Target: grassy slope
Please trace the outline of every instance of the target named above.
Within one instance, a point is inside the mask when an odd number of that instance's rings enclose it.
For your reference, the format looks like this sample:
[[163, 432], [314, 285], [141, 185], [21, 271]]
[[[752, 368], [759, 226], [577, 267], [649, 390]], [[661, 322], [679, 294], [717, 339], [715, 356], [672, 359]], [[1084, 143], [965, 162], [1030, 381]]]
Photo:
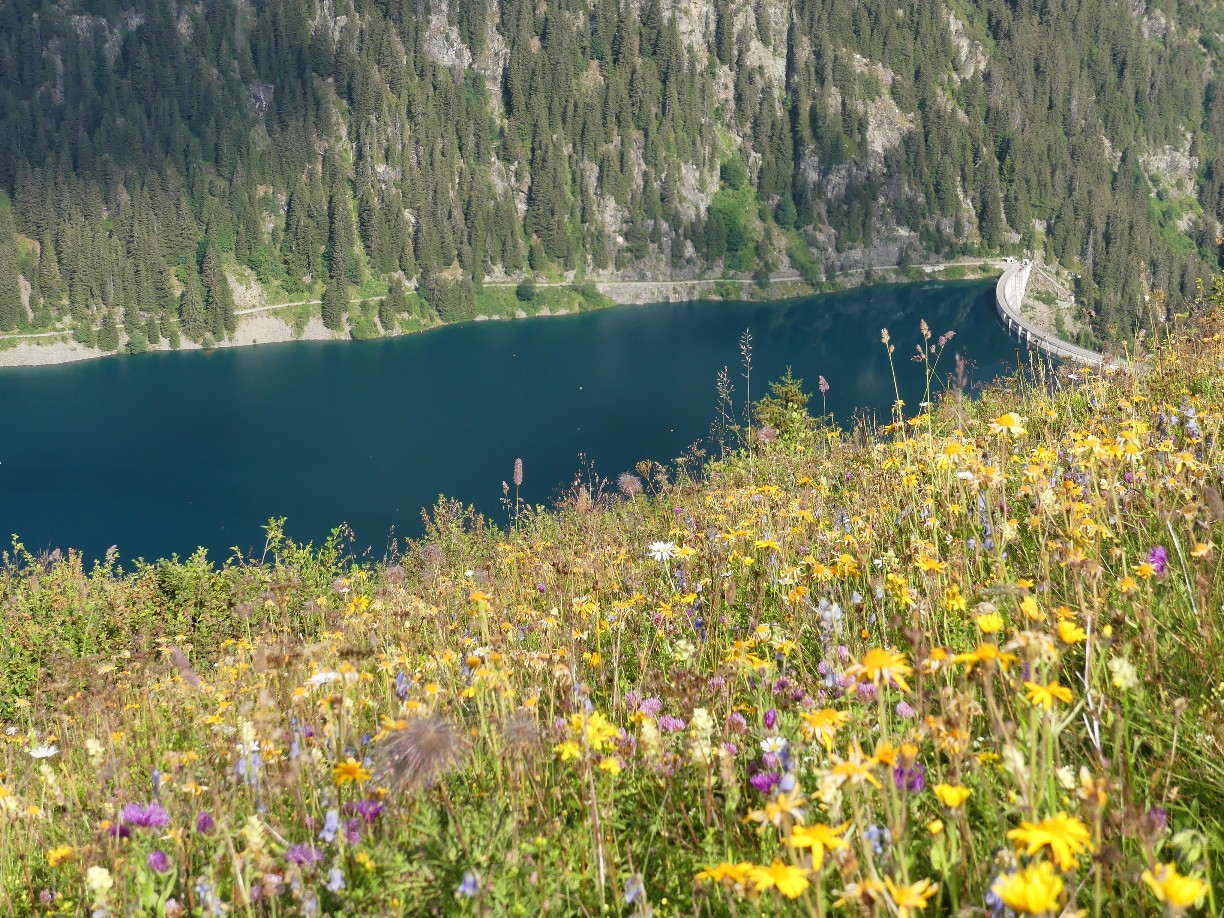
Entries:
[[[1140, 874], [1163, 863], [1212, 882], [1224, 847], [1221, 587], [1224, 318], [1210, 314], [1139, 377], [1069, 375], [994, 389], [973, 403], [949, 395], [931, 413], [887, 431], [843, 437], [799, 423], [776, 443], [709, 467], [700, 481], [650, 482], [634, 498], [610, 497], [594, 482], [557, 511], [524, 510], [510, 534], [445, 503], [436, 508], [427, 538], [388, 564], [356, 564], [334, 543], [315, 551], [285, 544], [273, 525], [264, 564], [235, 560], [216, 571], [202, 557], [125, 572], [15, 556], [3, 571], [4, 642], [0, 642], [0, 715], [12, 726], [0, 751], [0, 910], [30, 913], [45, 889], [67, 914], [134, 903], [171, 914], [219, 899], [249, 914], [346, 913], [631, 914], [649, 900], [655, 915], [826, 912], [895, 913], [909, 883], [938, 883], [924, 915], [982, 907], [994, 878], [1052, 860], [1049, 846], [1024, 857], [1006, 833], [1062, 812], [1083, 823], [1086, 844], [1059, 866], [1053, 904], [1108, 914], [1158, 913], [1158, 902]], [[796, 822], [834, 826], [842, 838], [815, 871], [805, 851], [784, 845]], [[123, 804], [151, 802], [154, 783], [170, 824], [112, 837]], [[785, 796], [752, 774], [789, 771], [797, 787]], [[989, 422], [1009, 411], [1021, 416], [1024, 434], [998, 434]], [[971, 792], [951, 810], [932, 789], [941, 784]], [[1219, 913], [1217, 879], [1202, 890], [1201, 914]], [[363, 799], [385, 807], [367, 822], [350, 807]], [[657, 540], [677, 546], [668, 562], [646, 555]], [[923, 773], [923, 787], [894, 779], [897, 767]], [[873, 667], [894, 650], [896, 683]], [[722, 885], [695, 875], [725, 861]], [[793, 905], [768, 888], [771, 877], [800, 898]], [[168, 873], [148, 866], [154, 848], [168, 855]], [[1050, 711], [1029, 699], [1052, 690]], [[201, 810], [217, 825], [195, 831]]]

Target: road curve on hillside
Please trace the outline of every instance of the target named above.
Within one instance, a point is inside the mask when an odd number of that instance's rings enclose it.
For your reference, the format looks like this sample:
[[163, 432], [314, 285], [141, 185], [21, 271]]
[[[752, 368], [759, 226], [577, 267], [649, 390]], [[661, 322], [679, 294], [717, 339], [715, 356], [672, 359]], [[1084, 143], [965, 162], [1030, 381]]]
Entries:
[[1032, 263], [1026, 261], [1007, 265], [996, 286], [996, 305], [999, 316], [1014, 334], [1029, 345], [1053, 356], [1100, 368], [1119, 365], [1115, 361], [1098, 352], [1080, 347], [1039, 329], [1022, 317], [1021, 306], [1032, 267]]

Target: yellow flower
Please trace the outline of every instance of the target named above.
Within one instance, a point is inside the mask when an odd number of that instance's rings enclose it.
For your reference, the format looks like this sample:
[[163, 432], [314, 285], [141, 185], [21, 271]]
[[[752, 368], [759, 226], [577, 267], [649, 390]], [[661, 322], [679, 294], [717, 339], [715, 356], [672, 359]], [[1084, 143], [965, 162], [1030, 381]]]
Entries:
[[48, 849], [46, 856], [48, 865], [53, 868], [57, 867], [73, 859], [76, 853], [74, 848], [69, 845], [62, 845]]
[[940, 819], [935, 819], [928, 823], [926, 827], [929, 833], [933, 836], [937, 836], [944, 830], [945, 826], [944, 822]]
[[1060, 898], [1065, 883], [1049, 862], [1043, 861], [1031, 865], [1023, 870], [1000, 877], [991, 889], [1008, 908], [1022, 914], [1036, 915], [1056, 911], [1060, 905]]
[[1157, 871], [1145, 870], [1140, 877], [1151, 889], [1158, 900], [1170, 908], [1179, 910], [1187, 908], [1198, 903], [1207, 891], [1207, 883], [1200, 879], [1179, 875], [1175, 862], [1157, 865]]
[[350, 783], [363, 783], [371, 778], [371, 773], [359, 762], [350, 756], [344, 762], [337, 764], [333, 771], [334, 782], [338, 787]]
[[882, 784], [872, 771], [872, 767], [877, 764], [874, 759], [865, 757], [858, 743], [851, 745], [848, 755], [845, 759], [835, 758], [835, 763], [828, 773], [834, 784], [839, 787], [847, 782], [853, 784], [869, 783], [878, 789], [882, 789]]
[[1000, 651], [997, 645], [989, 643], [982, 643], [974, 651], [957, 654], [954, 658], [954, 662], [967, 664], [968, 671], [971, 672], [976, 665], [998, 663], [1005, 671], [1010, 663], [1014, 662], [1018, 659], [1015, 655]]
[[1056, 681], [1043, 685], [1037, 683], [1026, 681], [1024, 685], [1026, 689], [1026, 698], [1030, 703], [1043, 708], [1048, 711], [1052, 709], [1056, 701], [1066, 704], [1071, 702], [1073, 696], [1070, 688], [1062, 685]]
[[891, 878], [886, 877], [884, 882], [890, 898], [896, 907], [899, 918], [911, 918], [915, 910], [925, 910], [928, 902], [938, 891], [939, 887], [929, 879], [925, 878], [907, 886], [899, 886], [893, 882]]
[[948, 611], [959, 612], [964, 612], [967, 608], [967, 601], [956, 584], [946, 589], [944, 595], [944, 603], [945, 607]]
[[1060, 640], [1067, 644], [1072, 644], [1084, 641], [1087, 636], [1086, 631], [1073, 621], [1066, 619], [1060, 619], [1057, 625], [1057, 630]]
[[953, 786], [945, 783], [941, 783], [934, 786], [933, 791], [943, 804], [950, 809], [955, 809], [961, 806], [971, 794], [971, 790], [962, 786]]
[[909, 691], [909, 687], [905, 680], [906, 676], [912, 675], [913, 669], [907, 663], [904, 655], [898, 652], [876, 648], [867, 652], [860, 662], [848, 668], [847, 672], [857, 677], [863, 677], [879, 686], [882, 682], [893, 681], [904, 691]]
[[993, 611], [979, 616], [974, 621], [981, 632], [985, 634], [993, 634], [997, 633], [1002, 629], [1004, 622], [1002, 615], [997, 611]]
[[1089, 829], [1078, 819], [1061, 812], [1055, 816], [1047, 818], [1036, 824], [1022, 820], [1020, 827], [1007, 832], [1007, 838], [1012, 841], [1031, 858], [1044, 847], [1049, 849], [1051, 855], [1061, 870], [1068, 871], [1074, 867], [1076, 857], [1083, 852], [1091, 853], [1094, 849]]
[[990, 431], [997, 435], [1008, 435], [1018, 437], [1025, 435], [1026, 431], [1023, 426], [1023, 417], [1013, 412], [1008, 412], [989, 422]]
[[777, 798], [766, 803], [763, 809], [752, 810], [744, 820], [760, 822], [762, 828], [768, 823], [780, 828], [784, 821], [799, 822], [804, 819], [806, 798], [800, 793], [793, 794], [780, 793]]
[[793, 827], [790, 836], [785, 840], [788, 845], [795, 848], [811, 848], [813, 869], [819, 870], [823, 864], [825, 852], [847, 848], [848, 844], [841, 836], [851, 824], [847, 822], [833, 828], [825, 824], [809, 826], [797, 825]]
[[609, 773], [614, 776], [619, 775], [623, 769], [618, 759], [613, 756], [606, 756], [600, 762], [598, 767], [602, 770]]
[[815, 738], [819, 738], [827, 749], [831, 748], [832, 740], [838, 729], [851, 719], [848, 713], [829, 708], [801, 713], [800, 717], [803, 722], [800, 727], [801, 733], [804, 739], [809, 741]]
[[577, 742], [571, 740], [567, 740], [554, 746], [554, 750], [563, 762], [578, 758], [581, 753], [581, 748]]
[[754, 865], [744, 862], [736, 863], [724, 862], [717, 865], [705, 868], [695, 875], [695, 880], [722, 884], [727, 883], [738, 885], [743, 883], [748, 879], [750, 872], [754, 869]]
[[1045, 621], [1046, 615], [1040, 608], [1035, 599], [1031, 596], [1027, 596], [1020, 602], [1020, 608], [1027, 618], [1034, 621]]
[[759, 866], [752, 866], [749, 877], [758, 892], [773, 888], [789, 899], [796, 899], [811, 886], [804, 869], [775, 859], [769, 867]]
[[1124, 594], [1130, 594], [1138, 589], [1138, 585], [1134, 578], [1129, 575], [1125, 576], [1119, 581], [1118, 586], [1119, 590]]

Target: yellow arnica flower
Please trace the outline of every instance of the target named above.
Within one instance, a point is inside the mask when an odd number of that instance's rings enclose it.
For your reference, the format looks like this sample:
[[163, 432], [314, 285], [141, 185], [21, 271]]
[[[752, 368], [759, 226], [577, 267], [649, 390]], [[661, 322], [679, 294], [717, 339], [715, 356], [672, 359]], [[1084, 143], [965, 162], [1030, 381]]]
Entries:
[[798, 825], [792, 828], [791, 835], [785, 840], [788, 845], [795, 848], [811, 848], [813, 869], [819, 870], [823, 863], [826, 850], [830, 851], [847, 848], [848, 844], [841, 836], [851, 823], [847, 822], [833, 828], [825, 824], [809, 826]]
[[1018, 659], [1015, 655], [1001, 651], [996, 644], [984, 643], [977, 647], [974, 651], [957, 654], [954, 658], [955, 663], [963, 663], [967, 665], [967, 670], [971, 673], [976, 665], [982, 665], [998, 663], [1005, 671], [1010, 663], [1014, 662]]
[[934, 786], [933, 791], [943, 804], [950, 809], [955, 809], [961, 806], [968, 798], [972, 792], [969, 788], [941, 783]]
[[1049, 849], [1051, 855], [1061, 870], [1069, 872], [1075, 865], [1078, 854], [1094, 851], [1089, 829], [1079, 820], [1060, 811], [1056, 816], [1046, 818], [1035, 824], [1024, 820], [1018, 828], [1007, 832], [1007, 838], [1012, 841], [1031, 858], [1044, 847]]
[[827, 748], [831, 748], [833, 738], [839, 728], [851, 719], [850, 714], [829, 708], [819, 710], [800, 713], [802, 722], [800, 726], [801, 734], [806, 741], [819, 738]]
[[1142, 873], [1142, 879], [1154, 893], [1158, 900], [1173, 909], [1184, 909], [1197, 904], [1207, 891], [1207, 883], [1200, 879], [1180, 875], [1174, 862], [1156, 866], [1156, 871], [1146, 870]]
[[363, 783], [371, 778], [371, 773], [359, 762], [349, 756], [344, 762], [337, 764], [333, 771], [334, 782], [338, 787], [350, 783]]
[[1008, 412], [989, 422], [989, 427], [992, 433], [999, 435], [1022, 436], [1027, 432], [1023, 426], [1023, 417], [1013, 412]]
[[899, 918], [910, 918], [916, 910], [925, 910], [929, 899], [933, 897], [938, 891], [939, 887], [929, 879], [923, 879], [907, 886], [900, 886], [894, 883], [891, 878], [886, 877], [884, 882], [889, 896], [896, 907]]
[[804, 869], [775, 859], [769, 867], [755, 866], [751, 869], [749, 877], [757, 891], [775, 889], [784, 896], [790, 899], [796, 899], [811, 886]]
[[913, 674], [913, 669], [908, 664], [904, 655], [898, 652], [877, 648], [867, 652], [860, 662], [848, 668], [847, 672], [857, 677], [863, 677], [879, 686], [882, 682], [893, 681], [904, 691], [909, 691], [909, 687], [904, 678]]
[[1064, 887], [1063, 879], [1049, 862], [1043, 861], [1031, 865], [1023, 870], [1000, 877], [991, 889], [1009, 909], [1022, 914], [1037, 915], [1056, 911], [1060, 906], [1060, 897]]
[[726, 883], [737, 885], [744, 883], [754, 868], [752, 864], [744, 862], [737, 863], [724, 862], [699, 871], [695, 876], [695, 880], [721, 884]]
[[1034, 621], [1045, 621], [1046, 615], [1032, 596], [1027, 596], [1020, 602], [1020, 608], [1027, 618]]
[[1002, 629], [1004, 622], [1002, 615], [998, 611], [994, 611], [978, 616], [975, 620], [976, 625], [981, 632], [985, 634], [994, 634], [998, 632]]
[[1067, 644], [1072, 644], [1084, 641], [1087, 636], [1086, 631], [1077, 624], [1072, 621], [1065, 619], [1060, 619], [1057, 625], [1057, 630], [1060, 640]]
[[62, 845], [48, 849], [46, 856], [48, 864], [52, 868], [57, 867], [73, 859], [76, 853], [74, 848], [69, 845]]
[[1055, 681], [1045, 685], [1027, 681], [1023, 683], [1026, 690], [1026, 699], [1032, 704], [1039, 706], [1048, 711], [1052, 709], [1056, 701], [1066, 704], [1072, 701], [1072, 693], [1071, 689]]

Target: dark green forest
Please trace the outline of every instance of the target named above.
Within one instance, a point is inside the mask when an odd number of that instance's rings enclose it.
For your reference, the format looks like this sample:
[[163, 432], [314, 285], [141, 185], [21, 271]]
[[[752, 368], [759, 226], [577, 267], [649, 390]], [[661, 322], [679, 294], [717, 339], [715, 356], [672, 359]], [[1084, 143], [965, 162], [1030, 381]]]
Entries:
[[1224, 211], [1224, 11], [1212, 0], [926, 0], [450, 0], [207, 0], [8, 0], [0, 6], [0, 330], [72, 327], [80, 340], [117, 348], [121, 324], [133, 350], [164, 341], [221, 339], [235, 329], [235, 301], [227, 276], [240, 272], [287, 297], [321, 297], [326, 325], [340, 328], [351, 290], [371, 281], [394, 282], [387, 312], [408, 301], [403, 281], [443, 320], [464, 317], [489, 278], [765, 276], [794, 270], [815, 283], [836, 269], [1031, 249], [1079, 273], [1080, 300], [1099, 339], [1126, 338], [1155, 321], [1143, 295], [1163, 290], [1172, 309], [1221, 266]]

